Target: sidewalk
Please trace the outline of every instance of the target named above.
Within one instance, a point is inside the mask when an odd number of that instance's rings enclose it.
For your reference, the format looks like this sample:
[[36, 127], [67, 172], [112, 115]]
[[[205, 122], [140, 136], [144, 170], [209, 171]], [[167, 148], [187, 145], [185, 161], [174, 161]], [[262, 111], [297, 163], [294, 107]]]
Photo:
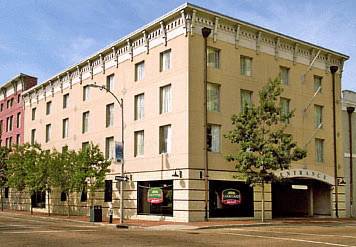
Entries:
[[[181, 222], [157, 221], [137, 220], [125, 220], [124, 228], [134, 229], [139, 228], [149, 230], [170, 230], [174, 231], [179, 230], [190, 230], [213, 229], [223, 228], [242, 227], [271, 226], [305, 224], [335, 224], [352, 223], [356, 224], [356, 219], [317, 218], [288, 218], [286, 219], [280, 219], [268, 220], [263, 223], [259, 220], [213, 220], [201, 222], [191, 222], [187, 223]], [[49, 216], [45, 213], [33, 212], [32, 216], [29, 211], [4, 210], [2, 213], [0, 210], [0, 215], [3, 213], [14, 216], [19, 216], [23, 215], [45, 219], [75, 222], [85, 224], [90, 224], [100, 226], [113, 227], [114, 229], [118, 223], [119, 225], [119, 219], [113, 219], [113, 223], [109, 225], [109, 220], [107, 217], [103, 217], [103, 222], [89, 222], [89, 216], [69, 216], [52, 214]]]

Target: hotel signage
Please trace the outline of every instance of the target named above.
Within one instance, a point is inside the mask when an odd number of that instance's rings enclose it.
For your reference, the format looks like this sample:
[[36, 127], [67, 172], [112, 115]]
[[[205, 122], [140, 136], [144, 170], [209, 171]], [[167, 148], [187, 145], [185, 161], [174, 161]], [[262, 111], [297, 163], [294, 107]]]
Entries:
[[241, 202], [241, 194], [239, 190], [233, 189], [227, 189], [222, 191], [222, 204], [229, 205], [233, 205], [240, 204]]
[[148, 193], [147, 197], [147, 201], [151, 203], [152, 204], [159, 204], [163, 202], [163, 192], [161, 188], [157, 187], [151, 187], [153, 188], [149, 188], [147, 193]]
[[282, 178], [295, 178], [300, 177], [314, 179], [333, 185], [334, 183], [334, 178], [322, 172], [313, 170], [305, 169], [289, 169], [291, 170], [286, 170], [278, 171], [276, 174], [276, 175], [281, 177]]

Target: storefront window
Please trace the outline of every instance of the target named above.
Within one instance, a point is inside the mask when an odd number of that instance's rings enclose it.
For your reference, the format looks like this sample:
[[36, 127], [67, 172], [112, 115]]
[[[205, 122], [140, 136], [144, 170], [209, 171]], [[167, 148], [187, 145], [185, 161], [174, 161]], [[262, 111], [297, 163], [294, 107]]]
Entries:
[[209, 217], [254, 217], [253, 194], [253, 189], [247, 184], [243, 182], [231, 181], [209, 181]]
[[31, 203], [33, 208], [45, 208], [46, 194], [44, 191], [37, 191], [39, 192], [34, 192], [31, 197]]
[[146, 215], [150, 214], [154, 215], [173, 216], [173, 180], [160, 180], [156, 181], [146, 181], [138, 182], [138, 204], [137, 213]]

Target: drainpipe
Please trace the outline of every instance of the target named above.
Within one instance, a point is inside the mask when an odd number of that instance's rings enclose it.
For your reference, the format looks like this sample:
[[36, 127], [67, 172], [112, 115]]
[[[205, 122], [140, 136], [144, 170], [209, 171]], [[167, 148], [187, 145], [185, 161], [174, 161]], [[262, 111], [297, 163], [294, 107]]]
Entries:
[[204, 153], [204, 175], [205, 195], [205, 221], [208, 221], [208, 213], [209, 191], [208, 170], [208, 160], [207, 139], [207, 123], [208, 125], [207, 118], [207, 39], [211, 32], [210, 28], [205, 27], [203, 28], [202, 29], [202, 33], [204, 40], [204, 90], [204, 97], [203, 101], [204, 107], [204, 138], [204, 144], [203, 142], [204, 148], [203, 147]]
[[335, 96], [335, 73], [337, 72], [338, 68], [337, 66], [330, 66], [330, 70], [332, 74], [332, 83], [333, 111], [333, 141], [334, 165], [334, 172], [335, 192], [335, 215], [337, 219], [339, 217], [338, 212], [338, 182], [337, 175], [338, 177], [337, 157], [336, 138], [336, 115]]
[[356, 107], [347, 107], [348, 118], [349, 126], [349, 152], [350, 156], [349, 165], [349, 170], [350, 168], [349, 174], [350, 178], [349, 179], [349, 183], [350, 189], [349, 187], [350, 195], [350, 217], [353, 217], [353, 159], [352, 136], [352, 113], [354, 112], [355, 108]]

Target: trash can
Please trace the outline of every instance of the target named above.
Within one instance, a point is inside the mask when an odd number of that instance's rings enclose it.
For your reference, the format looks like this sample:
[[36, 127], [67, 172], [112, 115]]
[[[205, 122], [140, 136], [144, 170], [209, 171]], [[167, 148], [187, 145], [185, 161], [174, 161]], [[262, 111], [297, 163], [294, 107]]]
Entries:
[[102, 206], [100, 205], [95, 205], [90, 207], [90, 222], [102, 222]]

